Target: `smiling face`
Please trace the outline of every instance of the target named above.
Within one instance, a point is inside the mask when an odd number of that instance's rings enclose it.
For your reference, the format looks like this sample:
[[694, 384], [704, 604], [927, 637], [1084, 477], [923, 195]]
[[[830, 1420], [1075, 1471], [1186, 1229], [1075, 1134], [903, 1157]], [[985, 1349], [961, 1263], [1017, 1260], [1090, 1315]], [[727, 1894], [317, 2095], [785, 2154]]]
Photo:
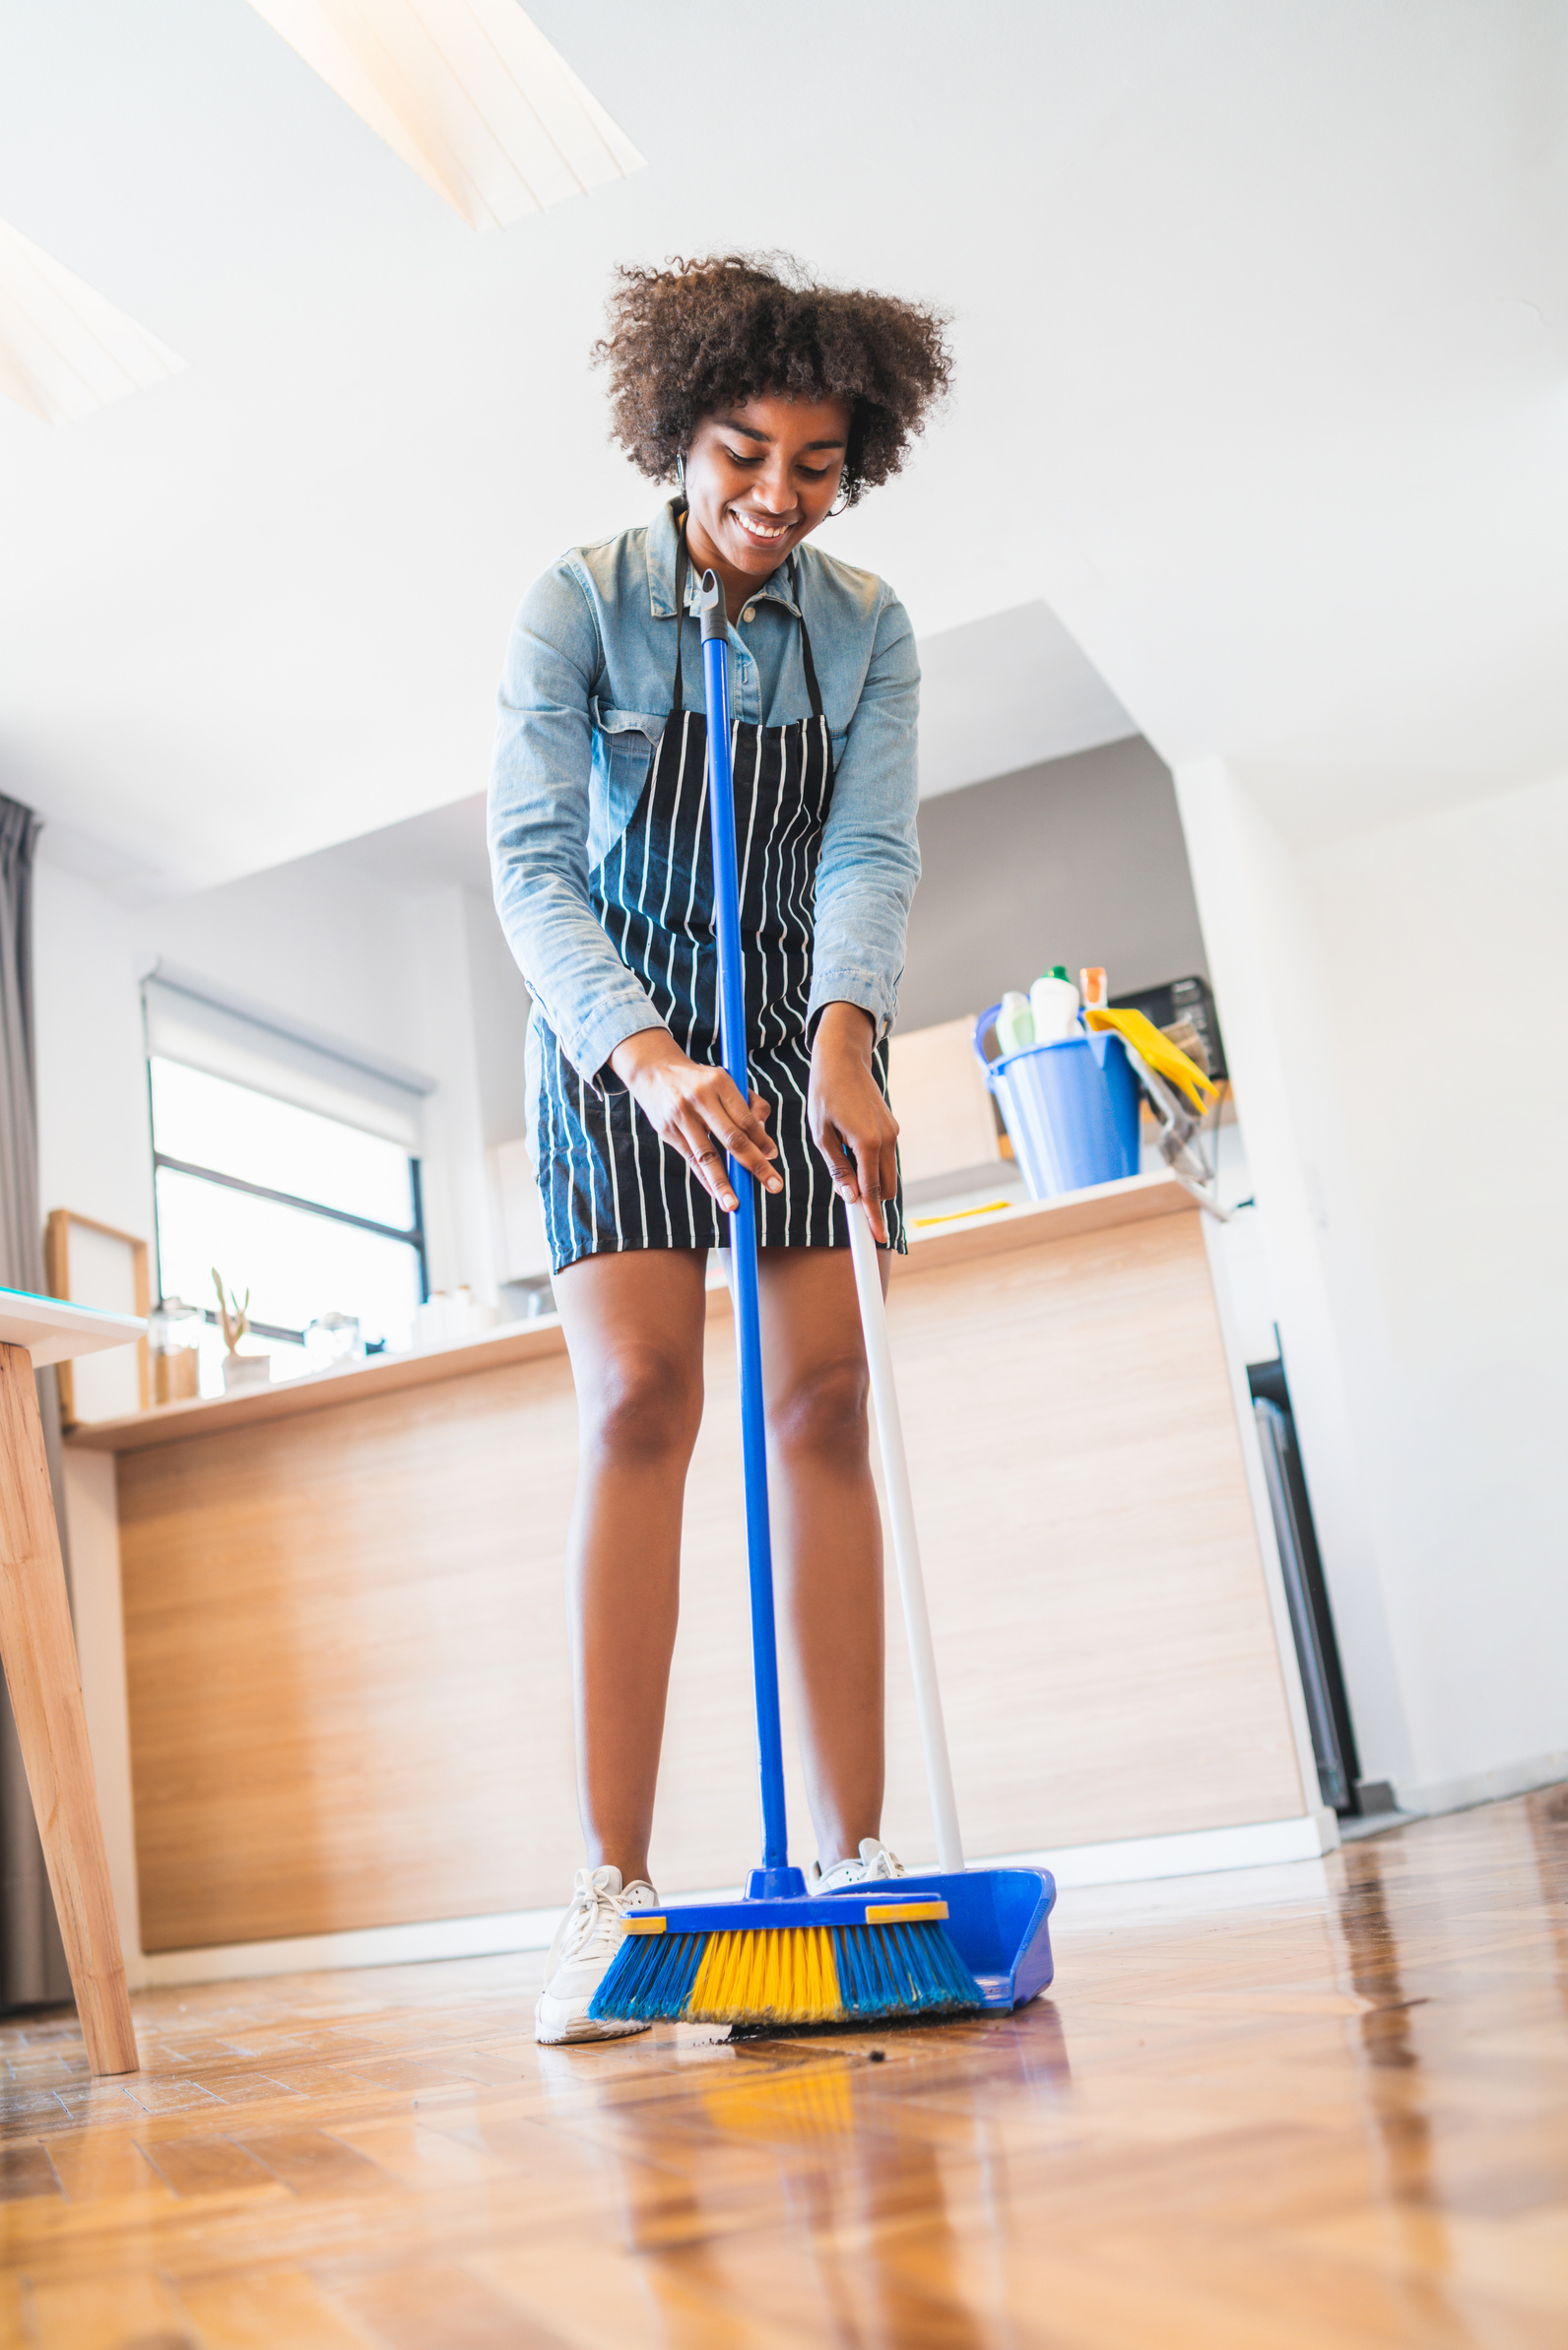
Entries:
[[769, 394], [739, 404], [701, 421], [686, 454], [686, 488], [689, 505], [688, 542], [693, 561], [716, 569], [732, 602], [760, 585], [826, 516], [836, 495], [846, 451], [850, 420], [847, 403], [836, 398], [815, 403]]

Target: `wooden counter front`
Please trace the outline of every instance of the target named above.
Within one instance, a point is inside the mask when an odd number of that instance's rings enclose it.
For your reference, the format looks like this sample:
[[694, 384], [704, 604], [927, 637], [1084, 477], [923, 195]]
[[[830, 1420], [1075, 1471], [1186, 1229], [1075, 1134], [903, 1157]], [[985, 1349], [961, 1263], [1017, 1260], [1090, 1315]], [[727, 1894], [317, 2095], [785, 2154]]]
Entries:
[[[561, 1568], [576, 1467], [575, 1404], [558, 1324], [505, 1330], [474, 1344], [97, 1426], [74, 1441], [116, 1451], [142, 1945], [159, 1951], [542, 1908], [561, 1902], [579, 1860]], [[965, 1842], [975, 1857], [1291, 1818], [1316, 1808], [1304, 1792], [1199, 1213], [1163, 1175], [918, 1236], [892, 1283], [889, 1312]], [[733, 1336], [726, 1291], [711, 1293], [705, 1416], [688, 1484], [681, 1621], [660, 1788], [653, 1866], [667, 1892], [735, 1883], [751, 1860], [757, 1833]], [[913, 1862], [933, 1853], [890, 1560], [887, 1839]], [[794, 1853], [811, 1858], [811, 1832], [788, 1725]]]

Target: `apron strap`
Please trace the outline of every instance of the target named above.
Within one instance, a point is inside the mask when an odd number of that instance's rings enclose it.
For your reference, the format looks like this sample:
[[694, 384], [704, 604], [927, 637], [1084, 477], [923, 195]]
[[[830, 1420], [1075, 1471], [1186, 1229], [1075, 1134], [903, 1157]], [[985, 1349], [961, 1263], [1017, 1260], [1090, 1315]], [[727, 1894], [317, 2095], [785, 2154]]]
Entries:
[[[675, 669], [672, 714], [678, 718], [683, 712], [683, 643], [686, 615], [685, 598], [687, 564], [686, 524], [687, 509], [682, 508], [677, 517], [678, 549], [675, 576], [675, 597], [677, 627], [677, 659]], [[823, 717], [823, 708], [801, 598], [802, 579], [798, 558], [791, 558], [801, 630], [801, 649], [813, 719], [819, 722]]]
[[802, 657], [814, 720], [821, 721], [824, 713], [812, 652], [809, 633], [804, 616], [803, 585], [801, 569], [797, 555], [793, 560], [796, 598], [800, 616]]
[[678, 550], [675, 576], [675, 600], [677, 626], [677, 658], [675, 670], [672, 715], [678, 721], [683, 713], [683, 668], [682, 664], [684, 629], [686, 617], [685, 600], [687, 563], [686, 525], [686, 510], [684, 506], [677, 515]]

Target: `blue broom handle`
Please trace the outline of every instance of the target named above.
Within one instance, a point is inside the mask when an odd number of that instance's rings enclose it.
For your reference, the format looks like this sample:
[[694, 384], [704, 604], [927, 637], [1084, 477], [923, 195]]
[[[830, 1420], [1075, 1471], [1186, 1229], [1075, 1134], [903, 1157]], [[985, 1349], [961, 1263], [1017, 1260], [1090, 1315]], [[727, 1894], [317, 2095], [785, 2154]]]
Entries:
[[[804, 1891], [804, 1881], [789, 1867], [769, 1519], [765, 1427], [759, 1321], [755, 1194], [751, 1174], [733, 1156], [728, 1157], [729, 1173], [737, 1204], [729, 1218], [737, 1331], [751, 1629], [763, 1833], [762, 1868], [751, 1875], [748, 1893], [756, 1898]], [[711, 570], [703, 575], [698, 605], [701, 611], [721, 1036], [724, 1067], [745, 1102], [750, 1101], [727, 664], [727, 621], [722, 584]]]

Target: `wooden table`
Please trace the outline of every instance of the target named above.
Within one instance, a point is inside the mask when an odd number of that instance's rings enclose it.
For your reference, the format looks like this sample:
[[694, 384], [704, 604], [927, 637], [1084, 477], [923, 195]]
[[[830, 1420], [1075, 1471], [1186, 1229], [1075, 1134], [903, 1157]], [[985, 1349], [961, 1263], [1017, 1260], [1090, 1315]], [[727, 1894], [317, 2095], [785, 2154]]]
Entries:
[[34, 1369], [132, 1341], [144, 1333], [141, 1320], [0, 1288], [0, 1651], [90, 2064], [96, 2075], [133, 2072], [139, 2065], [98, 1801], [60, 1547], [33, 1376]]

